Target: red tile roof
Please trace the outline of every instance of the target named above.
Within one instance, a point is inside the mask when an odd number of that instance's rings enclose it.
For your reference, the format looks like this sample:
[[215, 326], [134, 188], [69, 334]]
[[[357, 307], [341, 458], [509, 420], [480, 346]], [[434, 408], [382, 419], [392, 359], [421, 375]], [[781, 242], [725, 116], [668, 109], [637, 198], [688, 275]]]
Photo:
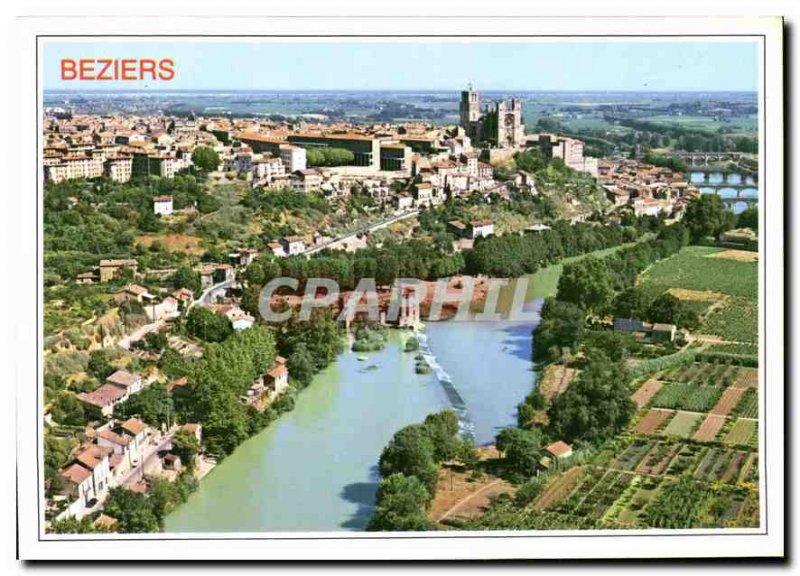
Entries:
[[92, 392], [86, 393], [79, 393], [77, 396], [78, 399], [86, 403], [102, 408], [106, 407], [113, 404], [121, 399], [127, 394], [126, 390], [118, 386], [111, 384], [104, 384]]
[[547, 446], [544, 450], [557, 457], [567, 454], [572, 451], [571, 446], [562, 441], [559, 440]]
[[140, 420], [136, 418], [130, 418], [121, 425], [124, 430], [134, 435], [134, 436], [140, 434], [147, 426]]
[[141, 377], [137, 374], [129, 372], [126, 370], [118, 370], [106, 378], [106, 382], [120, 387], [128, 388], [135, 385], [141, 381]]
[[91, 471], [77, 463], [74, 463], [59, 471], [59, 475], [69, 481], [75, 484], [80, 484], [91, 476]]

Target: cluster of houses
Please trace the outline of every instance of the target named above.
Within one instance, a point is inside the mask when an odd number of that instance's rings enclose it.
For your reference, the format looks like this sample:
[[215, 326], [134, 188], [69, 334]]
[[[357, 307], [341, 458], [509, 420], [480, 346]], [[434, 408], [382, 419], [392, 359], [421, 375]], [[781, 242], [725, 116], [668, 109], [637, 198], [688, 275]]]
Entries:
[[115, 406], [142, 390], [144, 386], [144, 381], [141, 375], [122, 369], [116, 371], [107, 377], [104, 383], [91, 392], [78, 393], [77, 398], [86, 405], [89, 412], [100, 418], [108, 418], [113, 416]]
[[[52, 518], [61, 519], [68, 517], [82, 518], [101, 509], [110, 489], [121, 485], [133, 490], [146, 491], [148, 487], [144, 476], [167, 475], [180, 469], [181, 464], [179, 456], [172, 452], [171, 435], [180, 429], [193, 435], [200, 441], [202, 437], [202, 425], [189, 423], [176, 427], [166, 435], [147, 425], [140, 419], [133, 417], [125, 420], [111, 419], [88, 425], [83, 435], [83, 442], [71, 452], [68, 462], [59, 470], [57, 476], [58, 482], [48, 503]], [[113, 527], [116, 520], [102, 513], [95, 521], [107, 528]]]
[[72, 179], [106, 177], [117, 182], [127, 182], [135, 175], [154, 175], [170, 178], [180, 171], [192, 166], [192, 151], [198, 146], [215, 146], [217, 142], [213, 135], [200, 129], [200, 125], [195, 120], [155, 116], [142, 117], [123, 115], [98, 116], [92, 115], [70, 115], [46, 110], [43, 123], [44, 133], [43, 166], [45, 179], [56, 183]]
[[649, 165], [635, 160], [620, 158], [619, 159], [601, 160], [598, 166], [598, 182], [603, 186], [607, 198], [615, 207], [630, 206], [636, 216], [648, 215], [655, 216], [662, 214], [670, 215], [682, 211], [690, 199], [698, 196], [701, 192], [688, 182], [684, 173], [674, 171], [668, 168]]

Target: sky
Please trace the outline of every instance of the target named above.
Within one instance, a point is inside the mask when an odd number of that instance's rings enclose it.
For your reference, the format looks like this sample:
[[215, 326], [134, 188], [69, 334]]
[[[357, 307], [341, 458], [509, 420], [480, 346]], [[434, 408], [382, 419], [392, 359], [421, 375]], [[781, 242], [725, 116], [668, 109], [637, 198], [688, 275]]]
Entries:
[[[756, 42], [681, 42], [582, 41], [540, 42], [395, 42], [280, 42], [262, 39], [257, 42], [220, 41], [158, 42], [80, 42], [46, 41], [43, 52], [43, 85], [45, 89], [107, 89], [336, 90], [460, 90], [470, 81], [480, 90], [582, 91], [756, 91], [758, 87], [758, 48]], [[173, 58], [177, 75], [171, 82], [110, 81], [102, 82], [60, 80], [61, 58]]]

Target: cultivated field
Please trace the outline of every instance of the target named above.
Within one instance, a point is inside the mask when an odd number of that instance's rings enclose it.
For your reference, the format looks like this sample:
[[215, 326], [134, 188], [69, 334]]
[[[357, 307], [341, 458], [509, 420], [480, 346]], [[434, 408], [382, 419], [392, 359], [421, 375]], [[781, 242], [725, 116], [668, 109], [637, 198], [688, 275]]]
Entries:
[[657, 394], [664, 384], [657, 380], [652, 379], [645, 382], [631, 397], [631, 398], [637, 406], [640, 409], [649, 403], [652, 398]]
[[694, 434], [693, 439], [702, 442], [709, 442], [714, 440], [719, 431], [723, 426], [726, 420], [724, 416], [720, 416], [709, 414]]
[[679, 411], [664, 429], [661, 433], [666, 436], [674, 436], [684, 438], [688, 438], [697, 427], [704, 415], [695, 413]]
[[724, 439], [725, 444], [740, 445], [748, 445], [756, 434], [757, 426], [757, 421], [753, 420], [740, 418], [734, 424]]
[[671, 410], [657, 409], [653, 408], [639, 422], [634, 429], [635, 432], [648, 435], [654, 434], [675, 412]]
[[710, 413], [714, 415], [725, 416], [732, 412], [740, 400], [745, 391], [745, 388], [733, 387], [734, 386], [726, 388], [716, 405], [711, 409]]

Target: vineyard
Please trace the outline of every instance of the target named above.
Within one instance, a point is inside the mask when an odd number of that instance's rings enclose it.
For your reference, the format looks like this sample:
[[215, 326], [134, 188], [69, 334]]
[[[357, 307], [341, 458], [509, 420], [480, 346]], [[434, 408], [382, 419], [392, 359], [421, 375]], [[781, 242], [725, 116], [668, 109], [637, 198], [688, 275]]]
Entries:
[[719, 336], [726, 340], [735, 342], [756, 343], [758, 338], [758, 308], [755, 302], [742, 298], [732, 298], [708, 315], [701, 326], [700, 331], [704, 333]]

